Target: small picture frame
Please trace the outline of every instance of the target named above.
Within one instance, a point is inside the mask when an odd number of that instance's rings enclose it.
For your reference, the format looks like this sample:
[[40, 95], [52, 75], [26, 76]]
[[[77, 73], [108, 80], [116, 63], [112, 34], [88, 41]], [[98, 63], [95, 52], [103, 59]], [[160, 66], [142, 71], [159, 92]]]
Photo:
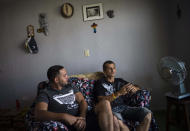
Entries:
[[97, 3], [99, 4], [84, 5], [83, 8], [83, 17], [84, 21], [93, 20], [99, 19], [103, 19], [103, 10], [102, 3]]

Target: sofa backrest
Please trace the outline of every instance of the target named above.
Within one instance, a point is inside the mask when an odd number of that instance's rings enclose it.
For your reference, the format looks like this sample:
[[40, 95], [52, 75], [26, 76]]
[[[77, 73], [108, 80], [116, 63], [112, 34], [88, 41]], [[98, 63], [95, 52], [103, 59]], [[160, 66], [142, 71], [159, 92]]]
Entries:
[[[75, 88], [78, 88], [79, 90], [83, 95], [88, 104], [88, 110], [91, 110], [95, 104], [94, 95], [93, 91], [95, 84], [96, 80], [97, 80], [103, 77], [104, 76], [103, 72], [96, 72], [92, 73], [84, 74], [75, 75], [71, 75], [69, 79], [69, 83]], [[131, 96], [130, 94], [126, 94], [125, 96], [126, 104], [130, 106], [142, 106], [149, 107], [149, 101], [151, 100], [151, 96], [149, 91], [145, 90], [139, 90], [138, 92]], [[40, 82], [38, 86], [38, 94], [40, 90], [42, 90], [48, 86], [48, 81], [42, 81], [44, 82]]]
[[71, 75], [70, 77], [84, 78], [87, 78], [89, 80], [97, 80], [103, 77], [104, 77], [104, 73], [102, 72], [94, 72], [92, 73], [87, 73], [83, 74]]

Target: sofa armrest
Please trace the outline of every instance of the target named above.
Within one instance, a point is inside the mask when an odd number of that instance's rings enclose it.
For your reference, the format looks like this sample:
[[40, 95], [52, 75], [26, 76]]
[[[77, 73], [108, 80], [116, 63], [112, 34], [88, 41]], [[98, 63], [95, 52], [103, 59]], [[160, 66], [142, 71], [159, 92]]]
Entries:
[[43, 81], [39, 83], [37, 87], [37, 96], [38, 96], [40, 91], [44, 89], [48, 86], [48, 81]]
[[151, 108], [150, 107], [151, 96], [150, 91], [144, 89], [140, 89], [142, 90], [139, 90], [135, 93], [131, 95], [129, 94], [125, 95], [124, 98], [125, 96], [124, 100], [125, 98], [125, 103], [130, 106], [143, 107]]

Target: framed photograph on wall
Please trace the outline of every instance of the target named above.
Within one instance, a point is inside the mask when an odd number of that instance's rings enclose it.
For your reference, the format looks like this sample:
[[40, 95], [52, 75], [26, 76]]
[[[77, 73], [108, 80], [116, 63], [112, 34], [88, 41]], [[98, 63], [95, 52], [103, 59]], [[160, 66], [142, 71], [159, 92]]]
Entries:
[[103, 19], [103, 10], [102, 3], [97, 3], [99, 4], [84, 5], [83, 8], [83, 17], [84, 21], [93, 20], [99, 19]]

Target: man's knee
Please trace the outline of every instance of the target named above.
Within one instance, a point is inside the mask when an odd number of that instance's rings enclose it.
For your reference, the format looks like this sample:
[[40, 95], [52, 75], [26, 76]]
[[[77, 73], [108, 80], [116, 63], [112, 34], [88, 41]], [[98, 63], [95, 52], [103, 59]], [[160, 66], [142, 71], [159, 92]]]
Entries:
[[102, 111], [100, 112], [104, 111], [102, 112], [107, 111], [105, 112], [110, 111], [111, 111], [111, 106], [109, 101], [107, 100], [101, 100], [96, 106], [95, 112], [97, 112], [95, 113]]
[[153, 113], [149, 113], [145, 116], [144, 121], [145, 122], [151, 122], [152, 114]]
[[119, 130], [120, 128], [119, 121], [114, 115], [113, 119], [114, 127], [115, 130]]
[[105, 107], [110, 107], [111, 106], [109, 101], [107, 100], [102, 100], [98, 103], [102, 106]]

